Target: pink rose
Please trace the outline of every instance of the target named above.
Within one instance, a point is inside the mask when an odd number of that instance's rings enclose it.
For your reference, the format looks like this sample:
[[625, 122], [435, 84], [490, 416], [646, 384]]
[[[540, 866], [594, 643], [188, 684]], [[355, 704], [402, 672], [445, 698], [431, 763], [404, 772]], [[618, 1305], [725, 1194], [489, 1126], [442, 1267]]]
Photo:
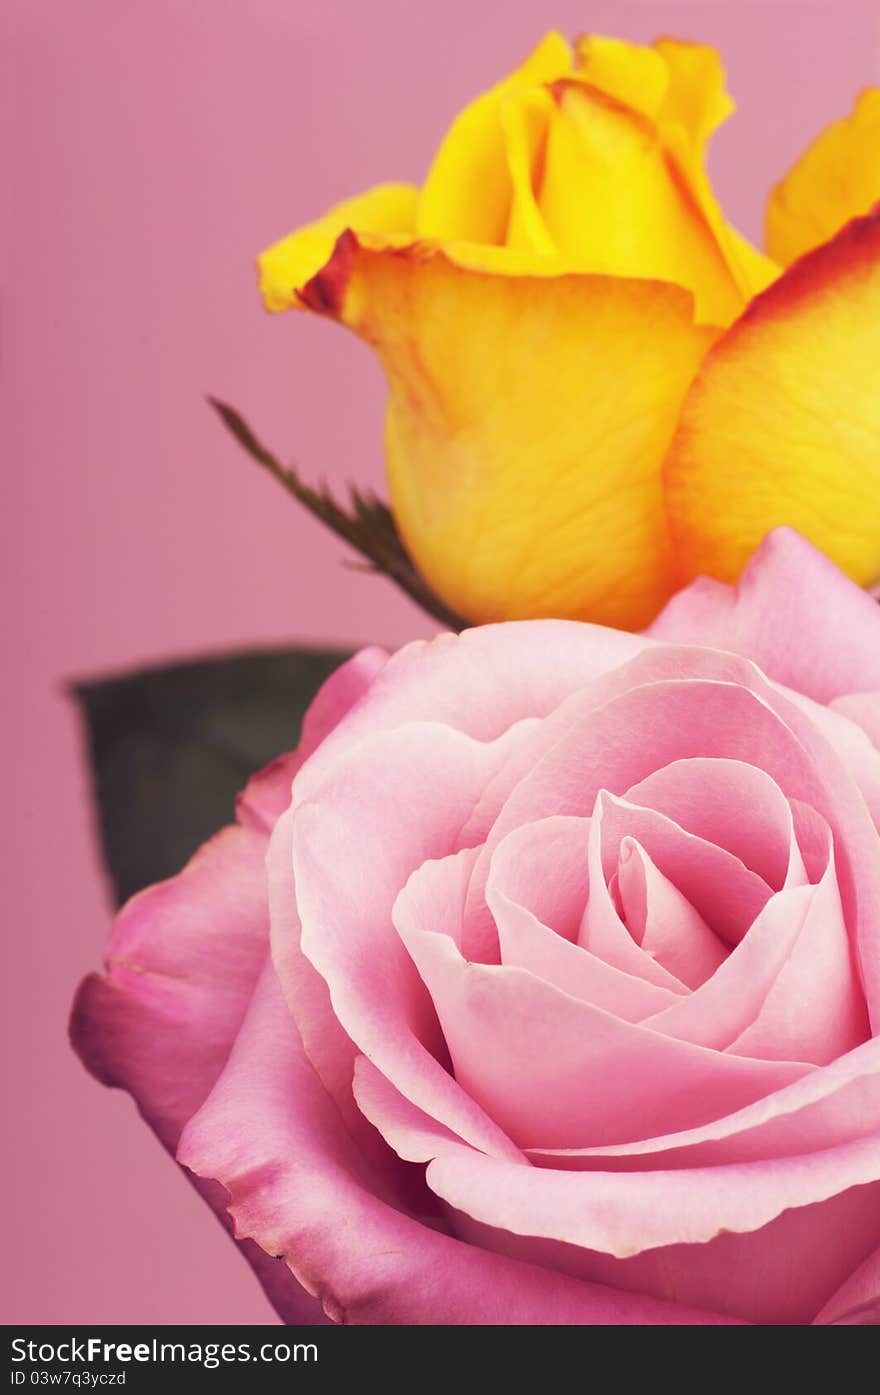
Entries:
[[780, 529], [766, 541], [736, 591], [702, 580], [674, 599], [646, 638], [579, 623], [540, 621], [492, 626], [409, 646], [391, 658], [367, 649], [334, 675], [313, 703], [300, 749], [250, 782], [236, 824], [213, 839], [176, 879], [138, 895], [118, 916], [104, 974], [85, 981], [74, 1012], [74, 1042], [102, 1080], [127, 1087], [162, 1140], [195, 1175], [218, 1214], [228, 1205], [237, 1236], [285, 1320], [384, 1323], [880, 1323], [880, 788], [880, 632], [880, 608], [794, 533]]

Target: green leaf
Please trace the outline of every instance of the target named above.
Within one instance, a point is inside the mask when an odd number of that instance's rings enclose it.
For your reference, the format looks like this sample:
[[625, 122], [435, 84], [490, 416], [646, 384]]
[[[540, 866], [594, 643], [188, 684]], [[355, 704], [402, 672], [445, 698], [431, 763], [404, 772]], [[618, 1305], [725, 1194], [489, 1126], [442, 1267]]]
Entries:
[[145, 886], [176, 873], [202, 842], [233, 818], [235, 796], [252, 772], [297, 745], [302, 717], [320, 684], [349, 654], [340, 651], [293, 649], [251, 652], [153, 668], [71, 685], [84, 720], [91, 763], [97, 818], [104, 858], [117, 904]]
[[302, 481], [294, 467], [283, 465], [262, 443], [245, 420], [234, 408], [214, 398], [208, 398], [210, 402], [234, 437], [250, 456], [273, 476], [302, 505], [365, 557], [369, 569], [386, 575], [429, 614], [450, 630], [461, 631], [468, 623], [446, 607], [430, 588], [411, 560], [398, 533], [392, 514], [386, 504], [374, 496], [361, 493], [355, 486], [349, 486], [351, 513], [338, 504], [325, 484], [316, 489]]

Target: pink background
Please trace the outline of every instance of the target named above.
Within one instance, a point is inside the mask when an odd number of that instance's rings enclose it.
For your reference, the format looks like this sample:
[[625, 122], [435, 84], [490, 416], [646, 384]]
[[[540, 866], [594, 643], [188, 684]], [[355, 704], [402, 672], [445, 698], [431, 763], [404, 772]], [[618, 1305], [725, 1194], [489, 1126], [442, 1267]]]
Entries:
[[877, 10], [873, 0], [629, 3], [511, 0], [82, 0], [5, 0], [1, 15], [4, 196], [2, 312], [4, 317], [2, 566], [7, 664], [3, 688], [4, 880], [9, 1090], [4, 1219], [8, 1265], [2, 1321], [272, 1321], [272, 1315], [244, 1263], [119, 1092], [104, 1091], [84, 1073], [66, 1045], [66, 1015], [77, 978], [99, 962], [110, 909], [93, 838], [79, 728], [61, 686], [67, 678], [238, 645], [306, 640], [402, 642], [430, 625], [387, 584], [341, 568], [342, 546], [299, 512], [226, 438], [202, 399], [209, 391], [235, 402], [282, 452], [295, 454], [308, 476], [381, 484], [382, 380], [368, 351], [329, 324], [263, 315], [253, 287], [252, 256], [263, 244], [379, 178], [419, 179], [448, 120], [467, 99], [515, 64], [548, 26], [650, 39], [663, 31], [720, 45], [741, 111], [715, 139], [711, 169], [727, 210], [749, 234], [759, 233], [763, 193], [814, 132], [847, 109], [858, 86], [880, 81]]

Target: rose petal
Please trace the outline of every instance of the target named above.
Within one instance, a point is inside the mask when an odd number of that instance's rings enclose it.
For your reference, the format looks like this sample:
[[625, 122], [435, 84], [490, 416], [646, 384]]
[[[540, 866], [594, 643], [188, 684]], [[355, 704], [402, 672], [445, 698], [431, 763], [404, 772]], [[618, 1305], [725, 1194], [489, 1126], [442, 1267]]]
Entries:
[[[560, 886], [565, 887], [567, 870], [573, 874], [573, 884], [586, 878], [585, 849], [589, 831], [588, 820], [555, 818], [522, 827], [506, 837], [495, 851], [485, 895], [499, 934], [502, 963], [523, 968], [572, 995], [631, 1021], [638, 1021], [674, 1001], [675, 993], [644, 979], [624, 972], [574, 943], [560, 931], [560, 920], [554, 916]], [[394, 910], [397, 923], [415, 927], [417, 922], [400, 900]], [[533, 873], [543, 867], [549, 875], [543, 883], [535, 884]], [[438, 918], [419, 927], [441, 931]]]
[[689, 997], [647, 1020], [644, 1025], [703, 1045], [761, 1059], [795, 1060], [824, 1064], [861, 1043], [869, 1035], [863, 996], [857, 979], [832, 862], [818, 886], [790, 888], [772, 897], [741, 943], [711, 978]]
[[128, 1088], [166, 1145], [172, 1147], [185, 1119], [203, 1101], [222, 1068], [266, 955], [268, 924], [263, 868], [265, 839], [252, 830], [229, 827], [205, 844], [179, 875], [139, 893], [124, 906], [113, 925], [106, 950], [106, 976], [92, 975], [83, 982], [73, 1013], [72, 1041], [88, 1068], [104, 1082]]
[[828, 873], [812, 891], [811, 903], [794, 942], [769, 988], [753, 1021], [726, 1047], [729, 1052], [768, 1059], [798, 1059], [822, 1065], [832, 1061], [864, 1041], [870, 1034], [865, 1005], [846, 929], [832, 859]]
[[[224, 828], [200, 850], [177, 877], [137, 894], [119, 913], [108, 941], [105, 976], [92, 974], [81, 984], [71, 1015], [71, 1041], [88, 1069], [104, 1084], [126, 1089], [167, 1150], [174, 1154], [183, 1126], [206, 1098], [222, 1070], [268, 950], [268, 916], [263, 870], [265, 838], [251, 828]], [[313, 1324], [324, 1320], [320, 1309], [284, 1269], [248, 1243], [242, 1249], [284, 1322]], [[225, 1197], [220, 1189], [202, 1184], [197, 1187], [226, 1227]]]
[[324, 741], [316, 769], [356, 738], [419, 721], [446, 723], [481, 741], [493, 740], [527, 717], [546, 717], [566, 698], [650, 647], [650, 642], [642, 636], [588, 624], [554, 620], [540, 620], [490, 625], [409, 643], [393, 655], [339, 731]]
[[675, 761], [703, 757], [732, 760], [760, 767], [789, 795], [809, 801], [809, 794], [820, 795], [821, 787], [790, 727], [754, 689], [762, 676], [736, 657], [689, 650], [653, 651], [624, 666], [615, 677], [585, 692], [545, 722], [544, 751], [527, 776], [512, 791], [491, 834], [490, 844], [521, 823], [554, 814], [590, 815], [600, 789], [619, 796], [663, 766]]
[[411, 234], [414, 230], [420, 191], [412, 185], [385, 183], [373, 187], [360, 194], [336, 204], [322, 217], [271, 246], [259, 256], [260, 289], [267, 309], [274, 312], [304, 307], [299, 292], [321, 269], [332, 255], [337, 239], [346, 229], [354, 228], [363, 233]]
[[792, 528], [780, 527], [770, 532], [755, 552], [735, 587], [701, 576], [673, 598], [647, 632], [654, 638], [675, 643], [712, 645], [754, 659], [770, 677], [821, 702], [855, 691], [880, 687], [880, 607], [814, 546]]
[[[414, 866], [457, 850], [458, 836], [482, 790], [506, 758], [510, 743], [506, 738], [483, 744], [441, 725], [415, 723], [390, 734], [365, 738], [341, 759], [324, 767], [322, 781], [297, 782], [294, 806], [294, 866], [303, 953], [326, 982], [337, 1020], [354, 1043], [380, 1065], [403, 1091], [476, 1144], [509, 1155], [518, 1151], [438, 1063], [446, 1052], [430, 999], [391, 923], [394, 902]], [[279, 971], [284, 972], [287, 953], [283, 936], [272, 944]]]
[[630, 932], [642, 949], [688, 987], [695, 988], [711, 976], [728, 955], [729, 947], [716, 936], [683, 893], [659, 871], [647, 853], [635, 839], [627, 837], [622, 840], [617, 878], [622, 915]]
[[[576, 1149], [528, 1148], [525, 1154], [539, 1166], [557, 1170], [643, 1173], [794, 1156], [802, 1154], [806, 1138], [817, 1152], [880, 1133], [880, 1039], [874, 1038], [822, 1070], [810, 1072], [794, 1083], [734, 1113], [693, 1129], [625, 1144]], [[403, 1098], [365, 1058], [359, 1057], [355, 1066], [355, 1093], [359, 1106], [400, 1156], [414, 1162], [426, 1162], [462, 1140]]]
[[803, 1151], [805, 1138], [817, 1152], [880, 1131], [880, 1038], [873, 1038], [835, 1062], [741, 1110], [697, 1128], [617, 1146], [566, 1150], [528, 1149], [528, 1156], [543, 1166], [579, 1170], [650, 1170], [652, 1165], [666, 1169], [789, 1156]]
[[[880, 1135], [818, 1154], [703, 1169], [631, 1174], [570, 1173], [514, 1167], [461, 1146], [443, 1153], [427, 1167], [428, 1184], [454, 1210], [479, 1222], [475, 1240], [521, 1256], [540, 1256], [568, 1271], [665, 1296], [705, 1293], [715, 1308], [759, 1322], [809, 1322], [826, 1298], [880, 1241]], [[532, 1245], [525, 1237], [558, 1242]], [[523, 1237], [524, 1243], [510, 1245], [510, 1235]]]
[[[776, 891], [786, 884], [800, 885], [805, 875], [796, 842], [791, 808], [777, 783], [762, 769], [742, 761], [696, 758], [668, 763], [625, 792], [627, 801], [656, 810], [695, 836], [731, 853]], [[745, 809], [749, 811], [748, 819], [742, 816]]]
[[494, 889], [509, 902], [515, 903], [530, 911], [558, 936], [570, 942], [576, 939], [588, 894], [589, 879], [588, 848], [590, 821], [586, 819], [552, 817], [519, 827], [506, 837], [494, 852], [487, 884], [487, 900]]
[[[812, 1068], [801, 1063], [756, 1061], [710, 1051], [627, 1022], [573, 998], [519, 968], [466, 963], [449, 937], [397, 926], [432, 996], [460, 1087], [522, 1147], [560, 1147], [628, 1140], [665, 1129], [690, 1127], [736, 1109], [802, 1076]], [[437, 1110], [422, 1105], [435, 1118]]]
[[503, 243], [509, 219], [512, 189], [505, 153], [505, 135], [502, 117], [504, 106], [512, 98], [556, 80], [571, 70], [571, 48], [557, 31], [546, 34], [519, 68], [466, 106], [455, 119], [436, 154], [421, 193], [417, 230], [420, 236], [487, 243]]
[[[808, 699], [801, 698], [795, 699], [833, 749], [861, 792], [876, 827], [880, 830], [880, 751], [865, 723], [871, 723], [872, 711], [870, 703], [866, 703], [864, 694], [861, 701], [852, 697], [838, 700], [828, 707], [818, 707]], [[852, 714], [855, 709], [860, 715], [855, 719]]]
[[[225, 828], [198, 851], [179, 875], [138, 894], [120, 911], [108, 941], [105, 976], [90, 975], [80, 987], [72, 1012], [71, 1039], [87, 1067], [103, 1082], [127, 1089], [166, 1148], [174, 1154], [183, 1126], [207, 1097], [226, 1061], [268, 953], [269, 914], [264, 864], [268, 833], [278, 812], [289, 804], [292, 777], [312, 751], [363, 694], [386, 661], [382, 651], [371, 647], [354, 656], [325, 682], [305, 715], [299, 748], [253, 776], [235, 805], [240, 826]], [[282, 1319], [293, 1324], [325, 1322], [323, 1311], [292, 1279], [286, 1269], [247, 1241], [241, 1247]], [[224, 1193], [211, 1183], [195, 1181], [198, 1190], [228, 1229]]]
[[[661, 813], [603, 791], [598, 796], [593, 822], [598, 831], [600, 860], [606, 881], [617, 871], [623, 845], [627, 839], [636, 839], [660, 870], [683, 894], [707, 924], [732, 946], [742, 939], [771, 895], [771, 890], [765, 881], [725, 849], [691, 834]], [[579, 941], [594, 948], [591, 902], [588, 902]]]
[[[877, 1186], [851, 1186], [840, 1195], [787, 1210], [790, 1197], [820, 1195], [834, 1180], [807, 1176], [811, 1158], [795, 1157], [774, 1175], [760, 1163], [751, 1168], [694, 1168], [677, 1173], [649, 1171], [626, 1177], [592, 1173], [576, 1196], [567, 1197], [562, 1173], [524, 1173], [501, 1162], [491, 1177], [484, 1166], [488, 1160], [457, 1142], [399, 1096], [363, 1057], [356, 1063], [356, 1096], [362, 1108], [404, 1158], [430, 1162], [428, 1181], [452, 1206], [457, 1231], [473, 1243], [513, 1256], [543, 1258], [541, 1262], [573, 1274], [601, 1274], [604, 1281], [629, 1289], [665, 1294], [710, 1293], [716, 1306], [760, 1322], [809, 1322], [826, 1296], [863, 1257], [878, 1227]], [[848, 1183], [845, 1166], [875, 1174], [880, 1160], [876, 1133], [861, 1159], [849, 1150], [835, 1156], [825, 1174], [846, 1159], [838, 1180]], [[736, 1213], [725, 1201], [734, 1195], [746, 1220], [751, 1210], [756, 1229], [725, 1234], [727, 1217]], [[672, 1238], [707, 1234], [713, 1238], [667, 1244], [642, 1252], [642, 1236], [663, 1234]], [[594, 1249], [547, 1236], [546, 1232], [589, 1238]], [[698, 1179], [693, 1211], [688, 1201], [689, 1178]], [[790, 1091], [813, 1085], [822, 1072], [798, 1082]], [[615, 1257], [621, 1247], [632, 1257]], [[777, 1217], [760, 1225], [763, 1214]], [[753, 1176], [755, 1197], [748, 1201]], [[534, 1210], [529, 1193], [534, 1179]], [[752, 1111], [767, 1107], [763, 1100]]]
[[[727, 1048], [755, 1019], [768, 992], [785, 963], [815, 900], [816, 889], [811, 886], [788, 889], [769, 898], [740, 942], [715, 972], [691, 994], [663, 1010], [646, 1023], [651, 1029], [704, 1047], [720, 1050]], [[846, 934], [837, 920], [833, 927], [836, 932]], [[805, 1059], [793, 1053], [788, 1059]], [[762, 1057], [761, 1051], [750, 1054]]]
[[[786, 1209], [761, 1228], [740, 1234], [721, 1231], [704, 1243], [668, 1245], [620, 1259], [562, 1241], [534, 1238], [472, 1220], [466, 1212], [452, 1210], [456, 1232], [469, 1241], [510, 1257], [546, 1265], [578, 1277], [681, 1302], [697, 1302], [761, 1325], [809, 1324], [828, 1297], [862, 1261], [880, 1233], [878, 1218], [879, 1185], [853, 1186], [818, 1203]], [[429, 1167], [429, 1181], [446, 1189], [451, 1159], [445, 1158]], [[600, 1190], [596, 1199], [613, 1216], [616, 1204]], [[737, 1184], [734, 1179], [715, 1177], [712, 1182]], [[656, 1195], [653, 1204], [661, 1208], [664, 1202]]]
[[849, 115], [828, 125], [806, 149], [771, 192], [766, 213], [767, 246], [772, 256], [782, 265], [788, 265], [809, 250], [829, 240], [852, 218], [867, 213], [880, 197], [880, 88], [865, 88], [859, 95]]
[[813, 1321], [820, 1325], [880, 1325], [880, 1248], [878, 1248], [846, 1281], [821, 1310]]
[[685, 985], [641, 946], [623, 922], [611, 887], [618, 874], [615, 864], [609, 858], [609, 870], [614, 867], [613, 875], [609, 875], [603, 865], [603, 827], [611, 797], [604, 794], [597, 800], [594, 817], [590, 820], [589, 846], [590, 892], [576, 941], [580, 947], [627, 974], [666, 989], [677, 996], [684, 992]]
[[306, 711], [297, 750], [279, 757], [250, 779], [245, 789], [236, 799], [236, 815], [240, 823], [270, 832], [278, 818], [290, 804], [292, 781], [299, 769], [329, 735], [342, 718], [358, 703], [388, 661], [388, 655], [378, 647], [371, 646], [361, 650], [337, 668], [323, 683]]
[[[508, 793], [495, 824], [485, 837], [486, 849], [474, 873], [467, 912], [464, 944], [467, 957], [492, 962], [493, 928], [485, 910], [485, 883], [494, 848], [505, 834], [521, 824], [556, 814], [589, 815], [601, 787], [619, 793], [676, 759], [704, 756], [737, 760], [762, 766], [792, 798], [801, 795], [806, 803], [823, 799], [823, 789], [800, 742], [791, 734], [787, 706], [754, 666], [731, 654], [690, 648], [657, 647], [640, 653], [559, 704], [519, 750], [529, 764]], [[779, 703], [787, 718], [775, 716], [769, 700]], [[630, 740], [633, 729], [642, 733], [638, 745]], [[880, 882], [876, 868], [872, 875], [880, 896]], [[669, 977], [658, 981], [674, 987]]]
[[831, 704], [833, 710], [841, 713], [862, 728], [876, 747], [880, 750], [880, 691], [870, 693], [852, 693], [836, 699]]
[[[486, 851], [475, 872], [472, 894], [477, 895], [495, 844], [512, 828], [550, 814], [587, 814], [600, 786], [626, 788], [672, 760], [704, 755], [755, 764], [774, 779], [788, 799], [814, 808], [826, 821], [834, 836], [839, 882], [847, 924], [857, 948], [859, 969], [873, 1025], [880, 1019], [880, 840], [852, 767], [858, 747], [873, 759], [874, 753], [854, 725], [827, 711], [771, 684], [752, 663], [721, 651], [659, 647], [635, 657], [616, 674], [598, 679], [593, 689], [562, 706], [545, 722], [546, 752], [509, 796], [487, 840]], [[624, 690], [595, 711], [596, 692], [612, 693]], [[631, 740], [632, 730], [641, 733], [637, 746]]]
[[179, 1148], [181, 1160], [201, 1175], [218, 1178], [227, 1190], [237, 1235], [252, 1237], [270, 1254], [281, 1255], [302, 1285], [316, 1295], [335, 1322], [378, 1324], [641, 1324], [716, 1323], [714, 1315], [592, 1285], [466, 1245], [380, 1200], [373, 1191], [374, 1182], [303, 1053], [274, 975], [265, 975], [226, 1068], [206, 1105], [189, 1125]]
[[[569, 259], [471, 242], [429, 243], [347, 233], [340, 237], [329, 260], [301, 291], [300, 301], [317, 313], [335, 318], [368, 342], [380, 359], [390, 390], [385, 446], [392, 506], [404, 543], [423, 576], [452, 610], [476, 623], [549, 614], [629, 627], [647, 624], [675, 587], [659, 476], [686, 392], [718, 330], [695, 322], [693, 295], [682, 286], [643, 277], [595, 274]], [[537, 551], [531, 544], [536, 531], [555, 543]], [[554, 354], [535, 353], [535, 346], [549, 344]]]
[[361, 1149], [386, 1177], [392, 1177], [398, 1186], [406, 1185], [396, 1175], [395, 1159], [389, 1156], [355, 1104], [351, 1086], [356, 1050], [334, 1014], [326, 983], [302, 952], [300, 922], [296, 902], [293, 869], [293, 811], [288, 808], [278, 821], [270, 840], [266, 861], [271, 932], [277, 970], [308, 1056], [319, 1077], [338, 1108], [348, 1130]]
[[[688, 187], [689, 160], [676, 169], [670, 154], [671, 143], [648, 126], [643, 115], [605, 97], [589, 83], [574, 78], [554, 84], [555, 103], [549, 115], [544, 159], [541, 168], [539, 204], [552, 242], [585, 269], [624, 278], [638, 275], [686, 287], [694, 293], [698, 323], [726, 325], [743, 309], [744, 297], [727, 257], [727, 247], [701, 206], [698, 187]], [[700, 167], [704, 156], [701, 143], [694, 164]]]
[[[769, 530], [777, 525], [794, 526], [863, 586], [880, 581], [880, 513], [877, 508], [880, 468], [876, 365], [880, 347], [880, 212], [879, 208], [849, 223], [829, 242], [806, 254], [749, 304], [748, 308], [707, 354], [686, 397], [663, 469], [664, 501], [680, 582], [705, 573], [733, 583]], [[822, 631], [831, 634], [832, 661], [825, 657], [821, 668], [835, 670], [838, 648], [852, 650], [855, 634], [811, 623], [807, 643], [814, 651]], [[790, 650], [803, 632], [792, 630], [786, 648]], [[834, 604], [829, 587], [820, 604]]]

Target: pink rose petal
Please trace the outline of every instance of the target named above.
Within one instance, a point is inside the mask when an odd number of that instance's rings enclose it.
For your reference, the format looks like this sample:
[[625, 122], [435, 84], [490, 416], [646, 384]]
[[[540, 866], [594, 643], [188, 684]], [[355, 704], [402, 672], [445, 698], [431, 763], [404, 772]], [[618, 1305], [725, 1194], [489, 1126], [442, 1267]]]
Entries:
[[257, 827], [268, 832], [290, 803], [293, 778], [302, 765], [317, 749], [343, 717], [359, 702], [388, 661], [387, 653], [376, 647], [367, 647], [357, 653], [333, 672], [316, 694], [303, 719], [300, 741], [295, 752], [278, 758], [251, 780], [236, 801], [236, 811], [239, 822]]
[[[635, 1175], [589, 1174], [580, 1187], [560, 1173], [529, 1174], [471, 1152], [402, 1098], [363, 1057], [356, 1065], [356, 1094], [361, 1107], [404, 1158], [429, 1162], [428, 1182], [449, 1202], [457, 1231], [471, 1242], [511, 1256], [536, 1260], [579, 1277], [595, 1277], [620, 1288], [682, 1298], [688, 1293], [710, 1295], [716, 1308], [763, 1322], [809, 1322], [828, 1295], [870, 1249], [880, 1226], [880, 1184], [846, 1186], [849, 1177], [875, 1176], [880, 1162], [877, 1134], [859, 1149], [848, 1144], [810, 1175], [810, 1157], [789, 1157], [781, 1167], [765, 1167], [763, 1159], [750, 1168], [689, 1168], [678, 1172], [650, 1171], [648, 1158]], [[727, 1202], [736, 1194], [746, 1227], [737, 1234], [726, 1223], [738, 1213]], [[845, 1190], [826, 1197], [832, 1174]], [[815, 1074], [789, 1089], [795, 1091], [817, 1083]], [[692, 1205], [687, 1188], [691, 1177], [697, 1182]], [[653, 1248], [639, 1248], [652, 1237], [660, 1242]]]
[[665, 1169], [788, 1156], [801, 1152], [807, 1142], [818, 1151], [880, 1132], [880, 1039], [874, 1037], [835, 1062], [734, 1113], [693, 1129], [620, 1145], [566, 1150], [528, 1149], [528, 1156], [540, 1165], [556, 1169], [640, 1171], [655, 1165]]
[[[341, 766], [329, 765], [322, 785], [311, 782], [294, 815], [294, 872], [302, 930], [302, 951], [327, 984], [336, 1017], [353, 1042], [381, 1066], [400, 1089], [478, 1146], [515, 1154], [514, 1146], [438, 1063], [446, 1052], [430, 999], [393, 927], [391, 910], [413, 867], [456, 850], [458, 835], [483, 787], [506, 757], [509, 741], [480, 743], [447, 727], [417, 722], [390, 735], [380, 734], [357, 743]], [[286, 963], [285, 935], [273, 941], [273, 953], [282, 973]]]
[[269, 1254], [282, 1256], [300, 1284], [317, 1296], [333, 1321], [360, 1324], [558, 1324], [662, 1325], [719, 1323], [716, 1315], [594, 1285], [470, 1246], [376, 1197], [374, 1180], [305, 1057], [273, 974], [265, 975], [228, 1064], [209, 1100], [187, 1127], [180, 1149], [181, 1160], [199, 1175], [218, 1178], [226, 1189], [237, 1236], [252, 1238]]
[[626, 801], [658, 811], [689, 833], [732, 854], [774, 890], [804, 881], [804, 870], [796, 843], [791, 808], [778, 784], [763, 770], [747, 762], [718, 759], [694, 758], [669, 762], [625, 792]]
[[812, 891], [811, 903], [790, 951], [773, 979], [755, 1018], [726, 1049], [733, 1053], [772, 1059], [798, 1059], [826, 1065], [864, 1041], [870, 1034], [864, 1001], [846, 928], [832, 862], [827, 874]]
[[864, 591], [846, 578], [833, 563], [795, 531], [784, 526], [770, 532], [746, 568], [736, 589], [702, 577], [673, 599], [647, 632], [652, 638], [679, 643], [693, 643], [730, 650], [755, 660], [771, 677], [824, 703], [848, 693], [880, 688], [880, 608]]
[[626, 837], [621, 841], [617, 881], [622, 916], [630, 933], [642, 949], [687, 987], [694, 989], [712, 975], [729, 954], [729, 946], [716, 936], [684, 894], [655, 865], [646, 851], [634, 838]]
[[[204, 846], [177, 877], [139, 893], [118, 914], [107, 948], [105, 975], [91, 974], [81, 985], [71, 1014], [71, 1039], [88, 1069], [106, 1084], [126, 1089], [165, 1147], [174, 1154], [183, 1127], [206, 1098], [224, 1067], [268, 951], [268, 917], [263, 869], [265, 838], [252, 829], [229, 827]], [[247, 1242], [241, 1248], [285, 1322], [310, 1324], [325, 1321], [320, 1308], [281, 1265]], [[223, 1190], [205, 1182], [197, 1187], [223, 1223], [228, 1226]]]
[[869, 693], [855, 693], [837, 698], [832, 702], [831, 707], [833, 711], [840, 713], [861, 727], [865, 732], [875, 747], [880, 751], [880, 691]]
[[804, 1075], [812, 1067], [799, 1063], [750, 1060], [705, 1049], [624, 1021], [566, 994], [516, 967], [466, 963], [449, 937], [398, 927], [431, 995], [444, 1031], [459, 1086], [522, 1147], [560, 1147], [617, 1142], [648, 1136], [660, 1128], [683, 1129], [734, 1110]]
[[[692, 834], [658, 812], [602, 791], [597, 801], [594, 822], [599, 837], [599, 854], [603, 875], [607, 881], [618, 869], [622, 846], [628, 840], [636, 840], [667, 879], [673, 883], [711, 928], [732, 947], [741, 940], [771, 895], [771, 889], [763, 879], [725, 849]], [[588, 902], [580, 935], [580, 942], [593, 946], [591, 906]], [[595, 877], [591, 882], [591, 890], [596, 884]]]
[[[570, 875], [573, 886], [586, 871], [584, 851], [589, 832], [589, 820], [559, 818], [526, 825], [506, 837], [495, 851], [485, 894], [496, 925], [504, 964], [521, 967], [572, 995], [631, 1021], [638, 1021], [674, 1001], [677, 995], [669, 989], [624, 972], [576, 944], [560, 932], [560, 900], [565, 905], [564, 891]], [[531, 879], [534, 867], [560, 871], [558, 887]], [[400, 899], [395, 909], [395, 923], [416, 929], [417, 923]], [[420, 927], [443, 932], [437, 916]], [[556, 923], [552, 930], [524, 901]], [[547, 906], [545, 895], [555, 904]]]
[[820, 1325], [880, 1325], [880, 1248], [877, 1248], [843, 1284], [839, 1290], [828, 1301], [813, 1321]]
[[[713, 1307], [750, 1320], [809, 1322], [839, 1283], [880, 1243], [880, 1135], [819, 1153], [747, 1164], [634, 1174], [575, 1173], [513, 1167], [465, 1148], [446, 1151], [427, 1167], [428, 1184], [454, 1211], [480, 1223], [480, 1239], [506, 1252], [555, 1264], [568, 1272], [665, 1296], [706, 1294]], [[509, 1235], [554, 1242], [510, 1246]], [[769, 1228], [785, 1211], [788, 1215], [775, 1232]], [[633, 1256], [628, 1266], [614, 1262]]]
[[333, 756], [339, 743], [345, 745], [363, 736], [419, 721], [445, 723], [481, 741], [493, 740], [524, 718], [546, 716], [574, 691], [580, 690], [651, 645], [641, 636], [578, 622], [543, 620], [480, 626], [457, 635], [443, 634], [430, 641], [414, 641], [393, 655], [383, 673], [371, 685], [367, 697], [349, 717], [343, 730], [326, 743], [323, 758]]

